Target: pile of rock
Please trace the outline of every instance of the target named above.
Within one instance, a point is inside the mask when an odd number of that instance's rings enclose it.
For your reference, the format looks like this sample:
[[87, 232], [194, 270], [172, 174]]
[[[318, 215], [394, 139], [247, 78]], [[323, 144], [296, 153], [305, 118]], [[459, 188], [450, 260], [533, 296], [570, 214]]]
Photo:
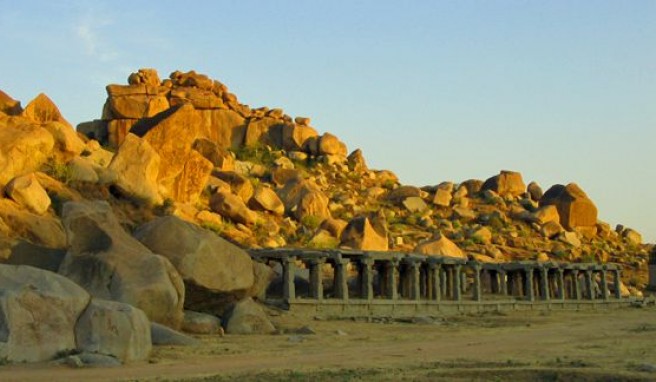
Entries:
[[102, 119], [78, 125], [78, 131], [109, 146], [118, 147], [135, 127], [143, 132], [143, 127], [139, 126], [140, 121], [151, 118], [158, 119], [163, 113], [187, 104], [186, 119], [194, 121], [195, 128], [185, 135], [194, 135], [194, 139], [206, 138], [221, 148], [236, 148], [261, 144], [291, 151], [300, 151], [312, 155], [321, 155], [346, 157], [346, 146], [334, 136], [328, 133], [321, 136], [310, 125], [310, 119], [305, 117], [297, 117], [293, 119], [281, 109], [264, 107], [252, 109], [248, 106], [240, 103], [235, 95], [229, 92], [225, 85], [204, 75], [192, 71], [184, 73], [178, 71], [171, 73], [168, 79], [160, 81], [158, 74], [154, 69], [141, 69], [128, 77], [128, 85], [107, 85], [108, 97], [103, 110]]

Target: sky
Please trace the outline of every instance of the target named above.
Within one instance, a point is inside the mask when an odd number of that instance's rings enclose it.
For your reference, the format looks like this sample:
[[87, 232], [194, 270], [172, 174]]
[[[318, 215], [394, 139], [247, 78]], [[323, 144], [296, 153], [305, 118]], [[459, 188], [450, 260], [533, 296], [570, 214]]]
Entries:
[[224, 82], [246, 105], [280, 107], [293, 116], [309, 116], [318, 132], [333, 132], [352, 149], [361, 148], [370, 167], [395, 171], [403, 183], [422, 186], [473, 178], [486, 179], [504, 169], [522, 172], [525, 182], [536, 181], [544, 188], [576, 181], [599, 208], [599, 218], [613, 225], [620, 223], [638, 230], [647, 242], [656, 242], [656, 1], [491, 1], [389, 1], [385, 0], [225, 1], [28, 1], [0, 0], [0, 89], [26, 104], [41, 91], [49, 95], [73, 124], [100, 117], [107, 83], [126, 83], [127, 76], [141, 67], [156, 68], [164, 79], [173, 70], [194, 70]]

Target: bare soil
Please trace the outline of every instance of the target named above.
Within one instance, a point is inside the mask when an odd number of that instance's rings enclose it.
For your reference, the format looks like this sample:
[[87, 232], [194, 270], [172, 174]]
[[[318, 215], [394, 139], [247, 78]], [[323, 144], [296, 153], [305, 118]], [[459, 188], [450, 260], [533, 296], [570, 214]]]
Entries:
[[[115, 368], [86, 368], [78, 369], [50, 364], [0, 366], [0, 381], [233, 381], [393, 381], [402, 380], [425, 381], [446, 380], [465, 381], [570, 381], [641, 381], [656, 380], [656, 309], [651, 307], [592, 312], [518, 312], [412, 320], [368, 322], [353, 320], [328, 321], [303, 319], [284, 314], [274, 319], [284, 333], [276, 335], [201, 337], [202, 345], [194, 347], [156, 347], [149, 361]], [[308, 326], [317, 334], [295, 334], [294, 330]]]

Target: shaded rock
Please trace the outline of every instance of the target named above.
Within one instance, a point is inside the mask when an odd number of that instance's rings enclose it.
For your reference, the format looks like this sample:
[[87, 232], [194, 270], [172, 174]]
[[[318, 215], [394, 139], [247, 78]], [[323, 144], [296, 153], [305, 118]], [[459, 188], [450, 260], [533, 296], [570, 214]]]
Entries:
[[76, 131], [91, 140], [95, 140], [99, 142], [104, 144], [108, 144], [108, 122], [104, 120], [99, 119], [91, 121], [79, 123], [76, 127]]
[[9, 256], [6, 260], [6, 264], [17, 265], [25, 265], [53, 272], [57, 272], [61, 263], [66, 255], [66, 250], [64, 249], [48, 248], [25, 241], [20, 240], [11, 247]]
[[151, 321], [150, 327], [151, 337], [153, 345], [185, 346], [195, 346], [201, 343], [198, 340], [168, 327]]
[[454, 243], [445, 236], [440, 234], [436, 238], [421, 242], [414, 248], [414, 252], [429, 255], [433, 255], [453, 257], [466, 259], [467, 255]]
[[33, 174], [26, 175], [15, 178], [6, 186], [5, 191], [8, 196], [20, 205], [39, 215], [44, 214], [50, 206], [51, 202], [50, 198], [44, 189]]
[[182, 330], [189, 333], [198, 334], [216, 334], [222, 332], [221, 321], [217, 316], [186, 310], [184, 312], [184, 320], [182, 326]]
[[247, 298], [234, 305], [224, 318], [224, 327], [227, 334], [270, 334], [274, 332], [275, 328], [266, 315], [262, 308], [250, 298]]
[[340, 238], [342, 233], [346, 227], [348, 223], [341, 219], [332, 218], [328, 218], [323, 221], [320, 226], [320, 229], [325, 230], [335, 237]]
[[257, 300], [264, 301], [266, 297], [266, 292], [269, 286], [276, 276], [276, 274], [271, 266], [255, 261], [253, 263], [253, 275], [254, 279], [253, 286], [246, 292], [246, 296], [251, 297]]
[[461, 183], [460, 186], [465, 188], [467, 191], [467, 195], [474, 195], [481, 191], [484, 182], [480, 180], [476, 179], [470, 179]]
[[421, 197], [421, 191], [418, 187], [410, 186], [400, 186], [389, 192], [387, 199], [392, 202], [397, 204], [401, 204], [404, 200], [410, 197]]
[[530, 182], [528, 186], [527, 187], [527, 191], [532, 201], [538, 201], [542, 198], [543, 194], [543, 191], [539, 184], [535, 182]]
[[93, 299], [89, 305], [80, 317], [75, 328], [76, 341], [78, 349], [87, 352], [112, 356], [124, 362], [130, 362], [144, 360], [149, 356], [152, 346], [151, 342], [150, 323], [144, 312], [127, 304], [108, 300]]
[[21, 114], [22, 110], [23, 110], [21, 106], [19, 101], [15, 100], [0, 89], [0, 113], [2, 113], [13, 116]]
[[555, 205], [558, 211], [560, 219], [560, 223], [565, 229], [570, 230], [580, 227], [595, 227], [597, 220], [597, 208], [580, 187], [574, 183], [571, 183], [566, 186], [560, 185], [554, 185], [548, 190], [540, 200], [540, 206]]
[[350, 171], [363, 172], [368, 171], [368, 166], [367, 168], [366, 162], [361, 149], [356, 149], [347, 157], [347, 161]]
[[204, 229], [173, 216], [166, 216], [154, 220], [143, 225], [136, 230], [133, 236], [155, 253], [165, 256], [177, 270], [186, 284], [185, 308], [221, 313], [229, 303], [244, 297], [254, 284], [253, 262], [246, 252], [210, 231]]
[[0, 345], [0, 359], [5, 359], [11, 362], [35, 362], [49, 360], [59, 353], [70, 351], [76, 348], [74, 330], [77, 319], [90, 301], [89, 294], [73, 282], [57, 274], [27, 266], [0, 265]]
[[280, 139], [275, 138], [276, 135], [280, 136], [284, 124], [278, 119], [267, 117], [254, 119], [249, 120], [246, 126], [246, 130], [243, 144], [246, 146], [252, 146], [260, 144], [265, 145], [273, 145], [280, 146]]
[[526, 186], [523, 181], [521, 174], [517, 172], [502, 170], [499, 175], [497, 175], [486, 180], [481, 187], [481, 190], [491, 190], [502, 196], [510, 195], [511, 196], [521, 196], [526, 190]]
[[248, 208], [241, 198], [233, 194], [223, 191], [219, 191], [210, 198], [210, 207], [213, 211], [238, 223], [249, 225], [254, 224], [257, 219], [257, 214]]
[[128, 134], [117, 153], [113, 158], [108, 168], [115, 176], [113, 182], [123, 193], [136, 199], [152, 205], [161, 204], [163, 200], [159, 192], [158, 177], [161, 161], [158, 154], [147, 141], [140, 138], [132, 134]]
[[373, 250], [384, 251], [388, 250], [389, 246], [387, 235], [387, 225], [384, 218], [377, 217], [371, 219], [365, 216], [360, 216], [352, 219], [345, 228], [342, 233], [340, 246], [364, 250]]
[[68, 235], [70, 248], [58, 272], [71, 279], [91, 293], [94, 297], [124, 302], [143, 310], [151, 320], [176, 328], [181, 324], [183, 315], [182, 311], [184, 300], [184, 286], [181, 278], [171, 263], [165, 257], [155, 254], [123, 230], [112, 211], [111, 206], [105, 202], [67, 202], [63, 208], [62, 219]]
[[277, 186], [282, 186], [293, 180], [294, 181], [301, 181], [302, 177], [299, 171], [294, 169], [286, 169], [281, 167], [272, 169], [270, 175], [272, 183]]

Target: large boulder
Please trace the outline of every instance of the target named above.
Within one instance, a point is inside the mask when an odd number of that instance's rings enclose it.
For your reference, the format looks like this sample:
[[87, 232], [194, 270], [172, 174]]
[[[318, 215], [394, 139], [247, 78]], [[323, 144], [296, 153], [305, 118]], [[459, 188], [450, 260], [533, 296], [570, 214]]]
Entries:
[[581, 229], [585, 230], [587, 228], [596, 230], [597, 216], [597, 208], [580, 187], [576, 183], [571, 183], [566, 186], [560, 185], [554, 185], [544, 194], [539, 203], [542, 206], [552, 205], [556, 206], [560, 220], [560, 224], [567, 230]]
[[63, 206], [62, 219], [68, 235], [70, 248], [58, 271], [83, 287], [95, 297], [128, 303], [144, 311], [150, 320], [176, 328], [181, 324], [183, 316], [184, 286], [182, 279], [169, 260], [162, 256], [154, 254], [146, 247], [127, 233], [121, 226], [108, 203], [100, 201], [87, 201], [83, 202], [68, 202]]
[[208, 310], [209, 306], [213, 312], [222, 311], [227, 304], [243, 298], [252, 287], [254, 282], [253, 262], [246, 252], [210, 231], [204, 229], [173, 216], [169, 216], [156, 219], [139, 227], [133, 236], [155, 253], [161, 254], [171, 261], [183, 279], [186, 287], [185, 307], [194, 310]]
[[226, 333], [231, 334], [270, 334], [274, 332], [275, 328], [266, 315], [261, 306], [250, 298], [247, 298], [235, 304], [231, 310], [224, 316], [223, 321]]
[[385, 251], [389, 248], [386, 223], [383, 218], [375, 217], [370, 218], [366, 216], [360, 216], [352, 219], [344, 229], [341, 235], [341, 246], [355, 249]]
[[21, 238], [38, 245], [51, 248], [65, 248], [67, 245], [67, 238], [61, 222], [57, 219], [47, 215], [37, 215], [22, 208], [16, 203], [8, 199], [0, 199], [0, 220], [4, 222], [10, 230], [11, 236]]
[[483, 184], [481, 188], [482, 191], [491, 190], [502, 196], [519, 196], [526, 192], [526, 185], [525, 185], [521, 174], [517, 172], [502, 170], [499, 174], [487, 179]]
[[317, 185], [313, 182], [297, 178], [293, 178], [287, 182], [283, 188], [278, 191], [278, 195], [285, 206], [286, 211], [291, 215], [295, 216], [297, 220], [302, 221], [304, 217], [313, 216], [321, 220], [331, 217], [330, 212], [328, 208], [329, 200]]
[[124, 362], [140, 361], [148, 357], [152, 348], [150, 327], [150, 323], [145, 313], [139, 309], [127, 304], [118, 302], [98, 299], [93, 299], [79, 319], [75, 328], [75, 333], [78, 350], [91, 353], [95, 353], [112, 356]]
[[60, 158], [67, 160], [80, 155], [85, 148], [85, 143], [77, 135], [74, 129], [69, 124], [60, 122], [53, 121], [44, 124], [43, 127], [54, 137], [56, 152]]
[[29, 174], [15, 178], [9, 183], [5, 189], [5, 193], [18, 204], [39, 215], [44, 214], [50, 206], [51, 202], [50, 198], [45, 190], [40, 184], [34, 175], [35, 174]]
[[158, 176], [160, 169], [160, 156], [146, 140], [140, 138], [133, 134], [128, 134], [119, 148], [118, 152], [113, 158], [108, 168], [115, 177], [112, 182], [125, 194], [137, 200], [153, 205], [160, 204], [163, 200], [159, 192], [158, 180]]
[[266, 211], [278, 216], [282, 216], [286, 208], [276, 193], [269, 187], [268, 187], [261, 184], [256, 187], [253, 195], [249, 202], [249, 206], [256, 210]]
[[199, 334], [216, 334], [222, 332], [221, 320], [217, 317], [213, 315], [196, 312], [188, 310], [185, 310], [184, 315], [184, 321], [182, 326], [182, 330], [188, 333]]
[[4, 186], [7, 182], [17, 176], [38, 170], [48, 159], [52, 154], [55, 143], [53, 136], [45, 129], [22, 118], [15, 117], [11, 119], [0, 119], [0, 187]]
[[189, 194], [192, 190], [201, 193], [203, 184], [200, 188], [198, 185], [202, 179], [206, 181], [212, 169], [213, 165], [192, 148], [195, 141], [199, 136], [200, 116], [191, 105], [186, 104], [179, 107], [174, 107], [152, 118], [140, 120], [130, 131], [145, 139], [160, 156], [160, 163], [158, 175], [158, 182], [160, 190], [164, 197], [170, 197], [177, 201], [188, 202], [198, 196]]
[[304, 145], [307, 140], [318, 136], [316, 130], [308, 126], [297, 124], [286, 124], [282, 127], [281, 136], [281, 148], [288, 151], [299, 151], [303, 149]]
[[415, 252], [431, 256], [432, 255], [443, 256], [467, 259], [467, 255], [454, 243], [445, 236], [440, 234], [436, 237], [420, 243], [415, 247], [414, 252]]
[[231, 148], [235, 149], [239, 147], [243, 144], [246, 130], [245, 124], [245, 120], [241, 115], [234, 111], [230, 110], [213, 109], [211, 110], [197, 110], [196, 112], [200, 117], [199, 136], [208, 139], [224, 149]]
[[210, 208], [215, 212], [235, 222], [248, 225], [254, 224], [257, 220], [257, 214], [248, 208], [241, 198], [231, 193], [220, 190], [210, 198]]
[[209, 179], [213, 167], [212, 163], [195, 150], [192, 150], [185, 163], [182, 171], [175, 180], [169, 190], [169, 196], [178, 202], [192, 204], [197, 202]]
[[25, 108], [22, 114], [27, 118], [37, 123], [44, 124], [50, 122], [60, 122], [70, 126], [70, 125], [63, 117], [61, 113], [53, 101], [48, 96], [41, 92], [37, 97], [32, 100]]
[[7, 94], [0, 89], [0, 112], [9, 115], [18, 115], [22, 112], [22, 108], [19, 101], [15, 100]]
[[55, 273], [26, 266], [4, 265], [0, 264], [0, 358], [13, 362], [34, 362], [50, 360], [58, 354], [76, 349], [74, 329], [79, 316], [89, 303], [90, 297], [86, 291], [70, 280]]

